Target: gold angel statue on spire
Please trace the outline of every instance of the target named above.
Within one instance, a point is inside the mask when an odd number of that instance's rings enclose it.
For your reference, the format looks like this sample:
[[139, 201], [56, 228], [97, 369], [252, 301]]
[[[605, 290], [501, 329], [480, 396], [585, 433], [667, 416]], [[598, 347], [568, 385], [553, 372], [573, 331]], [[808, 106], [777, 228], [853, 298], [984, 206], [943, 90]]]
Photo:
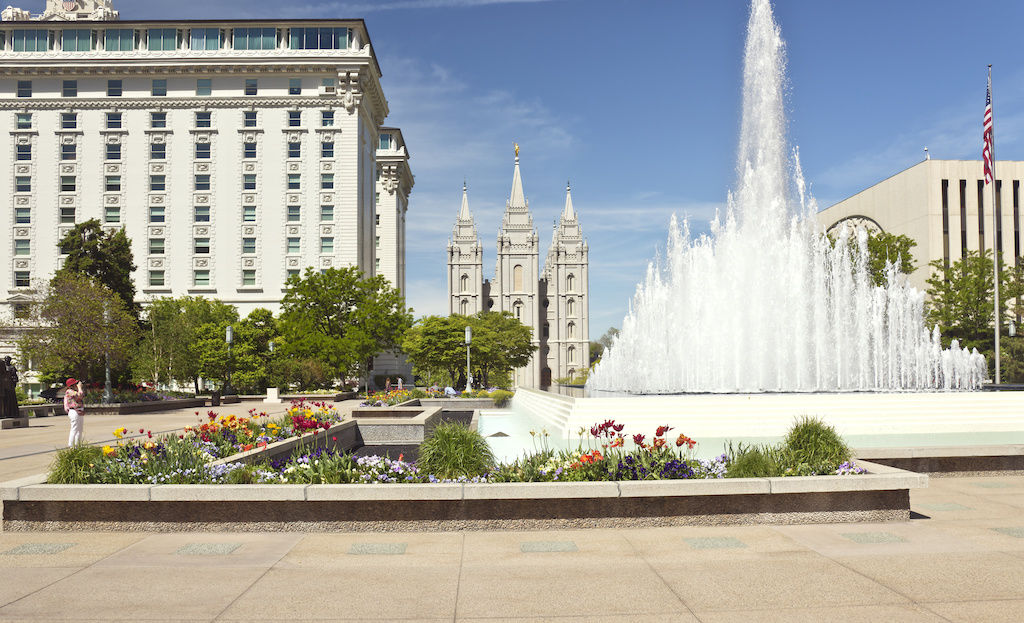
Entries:
[[514, 143], [515, 157], [518, 158], [519, 156], [519, 148], [518, 143]]

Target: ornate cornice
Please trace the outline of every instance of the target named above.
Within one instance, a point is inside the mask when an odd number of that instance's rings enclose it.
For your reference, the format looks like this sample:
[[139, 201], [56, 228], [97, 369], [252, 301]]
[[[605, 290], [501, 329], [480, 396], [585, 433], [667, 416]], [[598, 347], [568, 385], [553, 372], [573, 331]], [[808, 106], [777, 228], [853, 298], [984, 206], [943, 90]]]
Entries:
[[[233, 97], [131, 98], [87, 98], [75, 99], [73, 103], [64, 98], [14, 98], [0, 99], [0, 110], [92, 110], [96, 109], [109, 110], [113, 108], [122, 109], [172, 109], [213, 108], [236, 109], [249, 107], [262, 108], [274, 107], [281, 108], [321, 108], [339, 106], [339, 98], [290, 96], [275, 98]], [[243, 128], [243, 130], [253, 130], [256, 128]]]

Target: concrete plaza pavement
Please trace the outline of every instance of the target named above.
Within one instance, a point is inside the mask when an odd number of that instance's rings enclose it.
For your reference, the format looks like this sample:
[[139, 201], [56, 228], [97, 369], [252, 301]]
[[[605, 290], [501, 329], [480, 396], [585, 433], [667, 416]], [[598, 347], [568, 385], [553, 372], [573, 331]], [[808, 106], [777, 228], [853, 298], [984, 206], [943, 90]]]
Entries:
[[[911, 491], [914, 520], [893, 523], [786, 526], [744, 526], [440, 533], [0, 533], [0, 621], [89, 621], [108, 620], [185, 621], [763, 621], [1024, 621], [1024, 474], [931, 479], [929, 488]], [[158, 429], [185, 426], [196, 419], [193, 409], [188, 414], [124, 417], [98, 416], [87, 425], [97, 434], [120, 425]], [[52, 444], [57, 427], [66, 436], [66, 419], [20, 444]], [[23, 458], [0, 458], [0, 481], [29, 465]], [[19, 446], [7, 440], [17, 429], [0, 431], [1, 450]], [[224, 412], [244, 413], [249, 406], [230, 405]]]

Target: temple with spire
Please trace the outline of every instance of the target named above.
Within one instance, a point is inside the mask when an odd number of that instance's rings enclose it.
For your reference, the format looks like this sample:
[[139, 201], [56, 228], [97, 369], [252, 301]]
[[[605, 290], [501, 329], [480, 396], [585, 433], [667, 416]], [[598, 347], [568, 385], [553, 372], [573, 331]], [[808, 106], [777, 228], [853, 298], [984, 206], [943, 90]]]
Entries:
[[589, 365], [589, 337], [588, 244], [584, 238], [568, 184], [564, 207], [552, 233], [552, 240], [542, 269], [539, 264], [539, 239], [523, 188], [517, 145], [511, 191], [497, 239], [497, 259], [493, 281], [485, 280], [483, 274], [483, 249], [469, 205], [467, 185], [463, 185], [462, 201], [448, 247], [448, 293], [450, 314], [472, 315], [482, 311], [508, 311], [531, 330], [536, 351], [530, 363], [516, 371], [515, 384], [526, 387], [547, 387], [556, 379], [575, 377]]

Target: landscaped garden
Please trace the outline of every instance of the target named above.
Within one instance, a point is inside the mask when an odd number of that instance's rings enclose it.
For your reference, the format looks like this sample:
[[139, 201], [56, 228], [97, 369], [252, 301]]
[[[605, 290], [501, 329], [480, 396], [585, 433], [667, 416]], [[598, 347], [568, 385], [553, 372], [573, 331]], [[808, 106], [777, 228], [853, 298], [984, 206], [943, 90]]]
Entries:
[[373, 407], [394, 406], [414, 399], [444, 399], [448, 398], [475, 399], [493, 399], [495, 407], [502, 407], [508, 404], [514, 394], [513, 392], [497, 388], [464, 391], [453, 394], [446, 394], [443, 390], [433, 389], [424, 390], [413, 388], [407, 389], [395, 389], [378, 392], [369, 392], [363, 395], [360, 407]]

